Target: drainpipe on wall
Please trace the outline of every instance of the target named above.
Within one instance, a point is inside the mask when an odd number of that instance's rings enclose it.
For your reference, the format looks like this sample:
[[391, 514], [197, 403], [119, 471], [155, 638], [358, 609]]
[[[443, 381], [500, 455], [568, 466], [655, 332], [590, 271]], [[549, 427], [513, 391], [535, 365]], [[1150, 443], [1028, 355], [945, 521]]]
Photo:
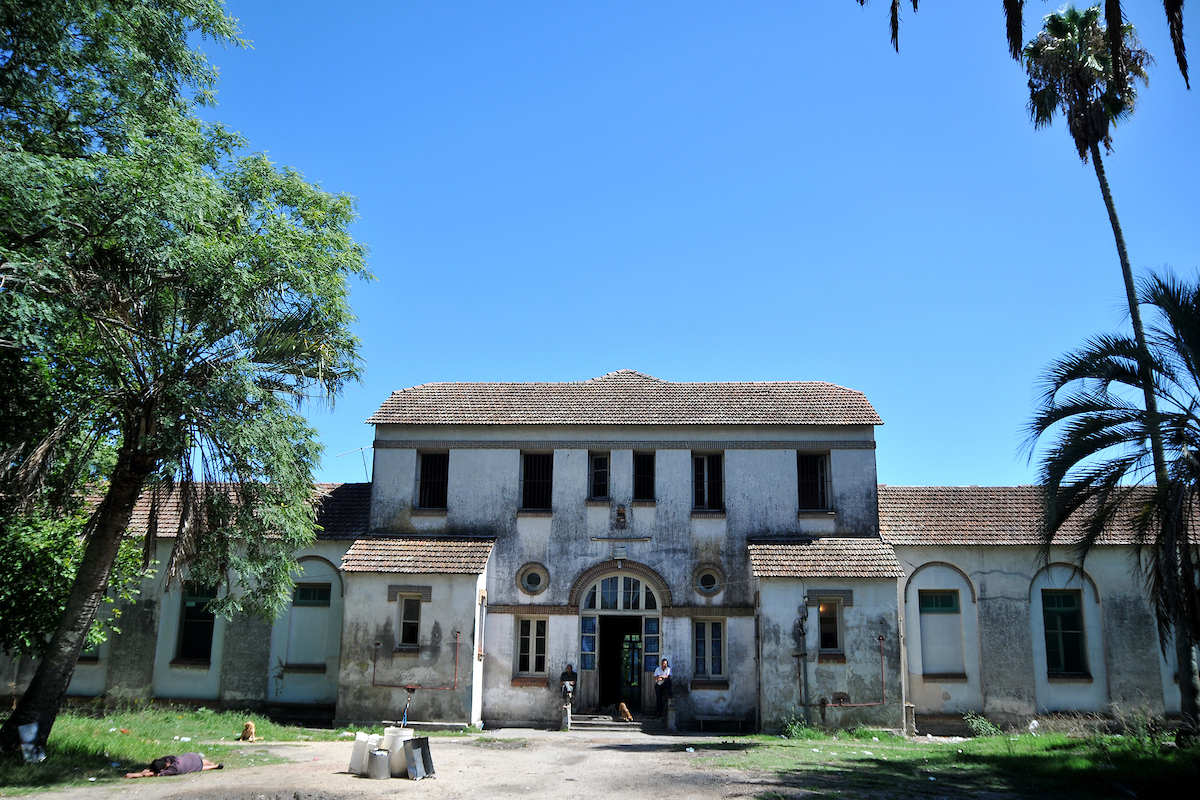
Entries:
[[804, 710], [805, 724], [811, 726], [810, 707], [808, 692], [807, 667], [807, 633], [808, 605], [808, 596], [804, 595], [799, 610], [800, 616], [798, 621], [800, 632], [801, 651], [797, 657], [802, 703]]

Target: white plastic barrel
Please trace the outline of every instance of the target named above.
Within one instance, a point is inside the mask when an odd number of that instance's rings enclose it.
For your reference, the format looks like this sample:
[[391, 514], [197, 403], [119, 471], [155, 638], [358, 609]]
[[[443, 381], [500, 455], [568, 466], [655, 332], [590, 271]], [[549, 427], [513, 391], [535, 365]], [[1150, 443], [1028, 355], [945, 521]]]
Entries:
[[349, 767], [348, 771], [353, 774], [360, 775], [365, 772], [368, 749], [368, 735], [362, 731], [356, 733], [351, 755]]
[[393, 746], [387, 748], [390, 753], [390, 773], [393, 778], [408, 777], [408, 771], [406, 757], [404, 751], [404, 742], [413, 738], [414, 732], [412, 728], [389, 728], [388, 731], [396, 731], [397, 733]]

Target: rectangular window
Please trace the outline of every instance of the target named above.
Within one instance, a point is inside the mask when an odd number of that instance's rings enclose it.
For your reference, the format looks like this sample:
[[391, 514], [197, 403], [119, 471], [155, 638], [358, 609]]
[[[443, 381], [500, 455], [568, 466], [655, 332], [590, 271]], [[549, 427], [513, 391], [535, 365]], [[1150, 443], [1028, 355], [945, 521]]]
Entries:
[[724, 677], [723, 641], [723, 621], [694, 621], [694, 677], [703, 679]]
[[400, 597], [400, 639], [399, 646], [403, 649], [417, 649], [419, 645], [421, 606], [421, 597]]
[[183, 596], [181, 602], [181, 619], [176, 659], [197, 662], [210, 662], [212, 643], [216, 615], [208, 608], [209, 601], [217, 597], [216, 587], [208, 587], [190, 581], [183, 583]]
[[828, 460], [826, 454], [817, 454], [797, 453], [799, 510], [821, 510], [828, 509]]
[[697, 455], [693, 454], [694, 478], [694, 505], [695, 509], [714, 510], [724, 510], [723, 475], [723, 456], [718, 454]]
[[644, 667], [646, 671], [652, 671], [659, 666], [660, 656], [660, 620], [656, 617], [643, 617], [644, 633], [643, 638], [645, 654], [645, 662]]
[[841, 626], [841, 603], [832, 599], [823, 599], [819, 601], [818, 610], [819, 652], [838, 653], [843, 652]]
[[655, 452], [648, 453], [635, 453], [633, 457], [633, 479], [634, 487], [633, 500], [655, 500]]
[[581, 631], [580, 670], [596, 670], [597, 618], [593, 616], [581, 617]]
[[331, 585], [327, 583], [297, 583], [294, 589], [293, 602], [288, 617], [287, 664], [292, 665], [302, 664], [307, 665], [324, 664], [329, 655], [327, 651], [331, 590]]
[[523, 457], [522, 486], [522, 508], [532, 510], [551, 510], [553, 453], [524, 453]]
[[326, 607], [330, 606], [331, 590], [331, 584], [303, 583], [295, 584], [293, 599], [293, 606], [321, 606]]
[[418, 507], [425, 509], [447, 509], [449, 453], [421, 453], [419, 457], [419, 478]]
[[919, 613], [924, 614], [942, 613], [947, 614], [955, 614], [960, 613], [959, 600], [957, 590], [919, 590], [918, 594], [919, 600]]
[[958, 590], [919, 590], [918, 597], [920, 644], [923, 674], [927, 676], [963, 675], [965, 671], [963, 652], [963, 634]]
[[1081, 592], [1077, 590], [1042, 590], [1042, 597], [1047, 659], [1047, 670], [1049, 674], [1087, 674], [1087, 667], [1081, 596]]
[[516, 673], [525, 675], [546, 674], [547, 670], [546, 645], [548, 621], [543, 618], [517, 618], [517, 656]]
[[610, 460], [609, 453], [591, 452], [589, 456], [589, 499], [609, 499], [609, 468]]

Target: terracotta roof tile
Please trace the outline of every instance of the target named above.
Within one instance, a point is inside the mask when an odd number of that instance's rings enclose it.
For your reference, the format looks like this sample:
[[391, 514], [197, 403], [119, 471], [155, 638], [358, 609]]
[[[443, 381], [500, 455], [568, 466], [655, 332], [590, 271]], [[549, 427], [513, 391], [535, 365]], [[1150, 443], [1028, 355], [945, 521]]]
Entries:
[[[320, 503], [317, 514], [317, 524], [325, 530], [318, 530], [317, 539], [351, 539], [364, 534], [368, 526], [371, 483], [315, 483], [314, 488], [314, 500]], [[158, 510], [157, 534], [158, 538], [174, 538], [177, 534], [182, 505], [182, 494], [177, 491], [161, 501]], [[150, 492], [143, 492], [133, 510], [128, 529], [135, 536], [145, 535], [149, 527], [151, 504]], [[233, 491], [229, 485], [209, 484], [209, 490]]]
[[494, 543], [493, 539], [420, 536], [416, 537], [391, 536], [359, 539], [352, 545], [343, 558], [343, 571], [355, 572], [442, 574], [481, 574], [484, 570]]
[[[884, 486], [879, 487], [880, 532], [883, 539], [894, 545], [1042, 545], [1042, 488], [1037, 486], [991, 487], [972, 486], [930, 487]], [[1135, 543], [1131, 528], [1124, 527], [1104, 534], [1097, 543], [1104, 545], [1125, 545]], [[1068, 545], [1078, 543], [1081, 525], [1070, 519], [1054, 543]]]
[[774, 542], [761, 540], [751, 542], [748, 546], [753, 574], [760, 578], [791, 577], [814, 578], [898, 578], [904, 576], [892, 548], [878, 538], [825, 537]]
[[863, 393], [824, 382], [711, 382], [677, 383], [662, 380], [630, 370], [623, 370], [581, 382], [475, 383], [430, 383], [394, 392], [368, 420], [368, 424], [573, 424], [624, 425], [725, 425], [758, 424], [781, 425], [880, 425], [882, 421]]
[[369, 523], [371, 483], [318, 483], [314, 485], [319, 494], [320, 504], [317, 515], [318, 539], [331, 540], [341, 540], [358, 538], [366, 533]]

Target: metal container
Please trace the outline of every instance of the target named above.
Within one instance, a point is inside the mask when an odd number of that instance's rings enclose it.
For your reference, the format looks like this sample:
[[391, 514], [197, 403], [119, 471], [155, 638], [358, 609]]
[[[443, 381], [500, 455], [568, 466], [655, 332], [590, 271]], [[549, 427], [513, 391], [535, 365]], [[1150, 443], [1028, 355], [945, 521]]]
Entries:
[[371, 779], [390, 779], [391, 775], [389, 765], [389, 751], [382, 749], [375, 749], [370, 752], [367, 764], [367, 777]]

